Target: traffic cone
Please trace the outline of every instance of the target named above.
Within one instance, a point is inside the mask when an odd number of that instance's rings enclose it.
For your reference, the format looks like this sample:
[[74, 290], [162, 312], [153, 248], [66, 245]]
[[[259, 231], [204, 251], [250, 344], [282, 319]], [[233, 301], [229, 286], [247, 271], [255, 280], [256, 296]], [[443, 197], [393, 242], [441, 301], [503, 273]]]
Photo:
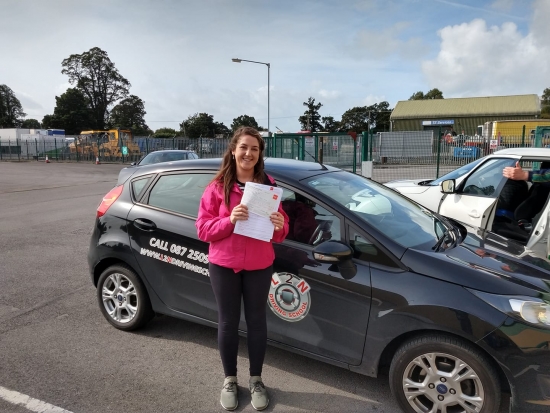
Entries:
[[95, 164], [98, 165], [100, 164], [99, 157], [96, 156], [96, 160]]
[[45, 163], [50, 163], [50, 162], [48, 158], [48, 154], [47, 156], [46, 154]]

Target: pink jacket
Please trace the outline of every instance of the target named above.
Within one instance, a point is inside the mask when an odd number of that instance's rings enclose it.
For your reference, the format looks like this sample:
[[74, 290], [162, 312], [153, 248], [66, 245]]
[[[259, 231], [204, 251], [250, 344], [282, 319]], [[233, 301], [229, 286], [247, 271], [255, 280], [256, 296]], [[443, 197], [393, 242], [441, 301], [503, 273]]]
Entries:
[[[230, 220], [230, 214], [234, 207], [240, 204], [243, 194], [236, 183], [231, 191], [229, 208], [225, 205], [223, 186], [217, 182], [212, 182], [207, 187], [201, 199], [196, 225], [198, 236], [202, 241], [209, 242], [209, 261], [220, 266], [231, 268], [236, 272], [243, 270], [255, 270], [267, 268], [274, 262], [274, 252], [272, 243], [263, 241], [233, 233], [234, 227]], [[282, 229], [274, 232], [272, 242], [283, 242], [289, 230], [289, 220], [281, 205], [278, 210], [286, 218]], [[272, 178], [268, 177], [271, 182], [275, 182]]]

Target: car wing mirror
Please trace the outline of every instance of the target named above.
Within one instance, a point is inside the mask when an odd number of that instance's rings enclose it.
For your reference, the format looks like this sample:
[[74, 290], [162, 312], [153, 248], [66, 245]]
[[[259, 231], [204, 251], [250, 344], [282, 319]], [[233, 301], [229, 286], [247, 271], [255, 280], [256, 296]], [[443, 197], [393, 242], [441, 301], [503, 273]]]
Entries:
[[455, 189], [455, 180], [453, 179], [449, 179], [451, 180], [446, 180], [441, 183], [441, 192], [444, 193], [454, 193]]
[[135, 166], [136, 164], [136, 162], [132, 162], [131, 161], [130, 166]]
[[357, 272], [357, 268], [352, 259], [353, 257], [353, 250], [346, 244], [340, 241], [330, 240], [320, 244], [314, 248], [313, 253], [314, 259], [320, 262], [332, 264], [328, 269], [334, 271], [338, 270], [344, 279], [348, 280], [353, 278]]

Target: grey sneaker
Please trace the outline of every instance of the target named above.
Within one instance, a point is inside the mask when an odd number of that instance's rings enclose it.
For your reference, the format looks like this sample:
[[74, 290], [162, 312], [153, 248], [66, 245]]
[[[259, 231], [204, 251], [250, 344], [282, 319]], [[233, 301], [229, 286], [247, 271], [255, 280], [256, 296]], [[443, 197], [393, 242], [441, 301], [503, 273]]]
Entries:
[[237, 376], [229, 376], [225, 378], [223, 387], [221, 391], [220, 402], [221, 406], [226, 410], [230, 411], [235, 410], [238, 406], [238, 397]]
[[249, 388], [251, 392], [251, 403], [253, 408], [258, 411], [261, 411], [268, 407], [269, 401], [268, 393], [260, 376], [251, 376], [249, 380]]

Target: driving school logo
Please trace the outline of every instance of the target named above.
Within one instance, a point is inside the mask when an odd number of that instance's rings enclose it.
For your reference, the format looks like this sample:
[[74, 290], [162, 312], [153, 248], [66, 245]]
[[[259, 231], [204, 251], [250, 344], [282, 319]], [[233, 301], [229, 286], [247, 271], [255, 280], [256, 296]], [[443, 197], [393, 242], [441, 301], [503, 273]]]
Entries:
[[277, 316], [286, 321], [293, 322], [300, 321], [308, 314], [311, 303], [310, 292], [310, 286], [306, 281], [293, 274], [284, 272], [278, 273], [274, 272], [272, 276], [270, 289], [268, 297], [268, 302], [271, 309]]

